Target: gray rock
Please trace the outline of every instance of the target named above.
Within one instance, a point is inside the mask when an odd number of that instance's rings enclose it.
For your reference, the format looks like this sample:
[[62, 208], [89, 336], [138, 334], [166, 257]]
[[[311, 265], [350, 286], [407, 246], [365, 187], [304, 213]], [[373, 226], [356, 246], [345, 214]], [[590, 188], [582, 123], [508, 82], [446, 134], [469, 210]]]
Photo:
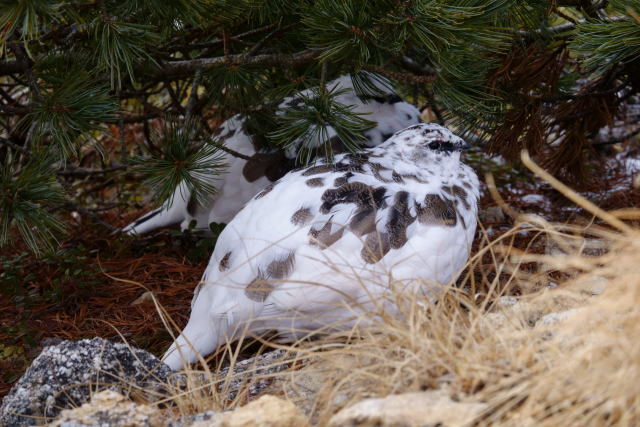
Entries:
[[454, 400], [447, 390], [440, 389], [431, 391], [407, 393], [378, 398], [365, 399], [341, 410], [330, 419], [328, 423], [329, 427], [394, 427], [403, 426], [410, 427], [474, 425], [473, 421], [487, 408], [488, 404], [474, 401], [467, 402]]
[[259, 355], [255, 357], [238, 362], [234, 365], [231, 374], [228, 367], [223, 369], [218, 374], [219, 378], [224, 378], [230, 375], [231, 380], [226, 391], [227, 395], [227, 399], [233, 399], [241, 388], [248, 384], [247, 392], [249, 397], [255, 397], [260, 395], [265, 392], [273, 380], [273, 378], [277, 373], [287, 369], [291, 365], [287, 360], [289, 355], [285, 350], [277, 349]]
[[545, 315], [540, 318], [536, 323], [536, 327], [541, 327], [554, 325], [565, 321], [575, 314], [584, 310], [581, 308], [575, 308], [559, 312], [553, 312]]
[[497, 223], [505, 221], [505, 216], [503, 210], [498, 206], [493, 206], [479, 211], [478, 215], [482, 223]]
[[63, 410], [58, 419], [48, 426], [53, 427], [95, 427], [99, 426], [112, 427], [166, 427], [162, 414], [156, 407], [132, 402], [119, 393], [110, 390], [106, 390], [93, 395], [90, 402], [76, 408]]
[[498, 298], [497, 302], [496, 300], [497, 305], [501, 306], [502, 307], [510, 307], [515, 305], [519, 302], [517, 298], [512, 296], [505, 296]]
[[162, 392], [172, 371], [154, 356], [147, 352], [121, 343], [115, 343], [99, 338], [76, 341], [64, 341], [56, 345], [44, 348], [25, 373], [5, 397], [0, 408], [0, 425], [13, 426], [35, 425], [56, 417], [62, 410], [79, 406], [88, 401], [91, 394], [108, 389], [126, 395], [130, 389], [140, 387], [157, 392]]

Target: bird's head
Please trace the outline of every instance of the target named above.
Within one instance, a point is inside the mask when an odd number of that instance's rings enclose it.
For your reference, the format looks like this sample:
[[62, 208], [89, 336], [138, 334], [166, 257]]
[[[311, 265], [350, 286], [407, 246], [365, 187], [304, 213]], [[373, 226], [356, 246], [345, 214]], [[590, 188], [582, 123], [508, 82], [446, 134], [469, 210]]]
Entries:
[[431, 161], [448, 163], [449, 162], [458, 162], [462, 151], [469, 149], [471, 145], [444, 127], [433, 123], [421, 123], [396, 132], [387, 142], [402, 150], [406, 156], [417, 162]]

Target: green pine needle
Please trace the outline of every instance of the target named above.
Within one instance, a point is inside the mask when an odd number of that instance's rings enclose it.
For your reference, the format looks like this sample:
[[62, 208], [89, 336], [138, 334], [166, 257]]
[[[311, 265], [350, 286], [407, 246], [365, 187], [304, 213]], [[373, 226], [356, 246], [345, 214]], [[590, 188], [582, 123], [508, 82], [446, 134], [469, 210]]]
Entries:
[[613, 67], [621, 63], [627, 63], [640, 58], [640, 23], [631, 20], [591, 22], [578, 25], [576, 29], [576, 35], [569, 47], [578, 55], [584, 58], [582, 63], [586, 70], [601, 75]]
[[72, 78], [68, 77], [62, 85], [48, 92], [44, 93], [40, 99], [34, 100], [33, 110], [25, 119], [30, 122], [33, 139], [38, 143], [50, 142], [64, 159], [76, 154], [82, 140], [89, 138], [91, 132], [102, 129], [101, 123], [116, 120], [117, 104], [109, 95], [105, 88], [83, 76], [75, 76]]
[[303, 19], [303, 23], [307, 28], [308, 37], [311, 45], [324, 51], [320, 57], [321, 61], [339, 61], [348, 59], [361, 63], [369, 62], [372, 57], [381, 57], [381, 52], [376, 51], [375, 44], [378, 37], [375, 31], [373, 9], [367, 6], [367, 1], [350, 1], [320, 0], [308, 9]]
[[8, 156], [1, 165], [0, 178], [0, 246], [6, 245], [10, 240], [11, 225], [15, 225], [23, 239], [31, 250], [38, 255], [53, 249], [56, 243], [56, 236], [64, 232], [65, 228], [64, 224], [50, 212], [50, 208], [66, 200], [64, 191], [56, 179], [51, 165], [44, 160], [30, 163], [23, 169], [17, 173], [12, 157]]
[[261, 72], [248, 67], [232, 65], [233, 66], [224, 65], [211, 70], [204, 75], [205, 85], [208, 89], [209, 94], [212, 100], [219, 106], [224, 106], [226, 110], [232, 109], [241, 112], [248, 108], [253, 107], [262, 101], [262, 94], [266, 85], [266, 80]]
[[152, 23], [165, 23], [169, 26], [175, 28], [186, 23], [196, 25], [205, 23], [216, 10], [212, 1], [208, 0], [131, 0], [123, 1], [117, 0], [111, 2], [108, 7], [109, 11], [123, 17], [137, 16], [136, 21], [144, 21]]
[[298, 149], [298, 161], [304, 164], [310, 163], [316, 155], [324, 153], [325, 157], [330, 160], [334, 157], [329, 135], [331, 128], [350, 152], [356, 152], [367, 138], [362, 133], [376, 125], [374, 122], [365, 119], [364, 114], [352, 112], [352, 105], [344, 105], [337, 101], [336, 97], [346, 91], [335, 88], [329, 91], [313, 88], [310, 96], [297, 94], [304, 101], [303, 105], [286, 110], [282, 116], [278, 118], [281, 127], [269, 135], [275, 143], [289, 149]]
[[378, 74], [372, 73], [365, 70], [358, 70], [360, 71], [350, 74], [355, 93], [359, 96], [377, 96], [392, 92], [393, 90], [393, 84], [386, 78]]
[[44, 25], [59, 19], [59, 10], [62, 2], [51, 0], [0, 0], [0, 49], [13, 32], [18, 29], [22, 40], [32, 40], [36, 38], [40, 32], [44, 29]]
[[91, 25], [91, 35], [95, 44], [95, 58], [98, 68], [109, 73], [110, 77], [111, 87], [118, 88], [122, 87], [122, 74], [126, 71], [131, 81], [135, 82], [133, 64], [145, 60], [156, 63], [147, 48], [159, 42], [160, 37], [154, 30], [154, 26], [122, 22], [103, 17], [99, 17], [94, 19]]
[[205, 205], [216, 192], [215, 177], [223, 173], [227, 165], [224, 161], [224, 153], [215, 145], [205, 141], [202, 128], [196, 120], [181, 120], [170, 118], [165, 121], [162, 131], [153, 133], [152, 142], [161, 152], [150, 152], [150, 157], [143, 157], [134, 159], [137, 171], [147, 175], [146, 184], [153, 188], [155, 196], [154, 200], [159, 204], [167, 202], [172, 205], [175, 188], [176, 190], [182, 183], [199, 204]]

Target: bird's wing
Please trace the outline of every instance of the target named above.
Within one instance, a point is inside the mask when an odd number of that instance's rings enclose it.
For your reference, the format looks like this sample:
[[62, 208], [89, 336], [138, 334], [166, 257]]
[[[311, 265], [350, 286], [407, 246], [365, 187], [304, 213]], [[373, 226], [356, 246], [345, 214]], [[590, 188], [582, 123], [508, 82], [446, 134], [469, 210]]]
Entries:
[[387, 259], [387, 268], [403, 255], [401, 249], [415, 236], [434, 235], [438, 241], [447, 239], [446, 234], [461, 222], [456, 199], [470, 196], [443, 189], [441, 183], [422, 180], [418, 174], [396, 174], [376, 148], [361, 154], [349, 154], [337, 156], [335, 165], [321, 164], [293, 172], [259, 192], [227, 226], [219, 238], [202, 281], [224, 286], [255, 301], [263, 301], [288, 278], [309, 276], [313, 261], [301, 258], [329, 254], [335, 262], [340, 258], [346, 267], [366, 268]]

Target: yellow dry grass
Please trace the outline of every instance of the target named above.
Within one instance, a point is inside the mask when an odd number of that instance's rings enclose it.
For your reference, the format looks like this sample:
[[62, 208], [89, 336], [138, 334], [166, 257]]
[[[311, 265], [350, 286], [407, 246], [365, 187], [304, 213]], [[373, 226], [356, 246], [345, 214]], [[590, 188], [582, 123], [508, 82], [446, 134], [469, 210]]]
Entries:
[[[394, 297], [405, 316], [393, 317], [381, 312], [371, 313], [370, 325], [299, 342], [289, 347], [295, 368], [279, 373], [271, 392], [282, 393], [303, 406], [315, 424], [324, 425], [338, 410], [364, 398], [422, 390], [443, 389], [456, 401], [484, 403], [485, 409], [469, 423], [473, 425], [554, 426], [583, 425], [640, 425], [640, 231], [623, 222], [614, 214], [602, 211], [553, 179], [524, 156], [525, 163], [539, 175], [604, 222], [608, 226], [551, 224], [539, 217], [511, 212], [517, 223], [513, 230], [494, 242], [485, 237], [481, 250], [471, 258], [463, 286], [452, 287], [435, 303], [399, 292]], [[219, 380], [210, 370], [203, 378], [190, 371], [192, 381], [172, 398], [183, 413], [213, 408], [232, 407], [243, 403], [242, 390], [233, 401], [225, 401], [218, 389], [231, 382], [232, 374]], [[511, 235], [520, 232], [524, 225], [556, 249], [542, 255], [517, 250], [509, 244]], [[481, 261], [486, 254], [490, 255], [498, 272], [507, 273], [508, 277], [479, 283], [473, 273], [483, 269]], [[529, 292], [515, 299], [500, 297], [513, 284]], [[593, 255], [586, 255], [584, 249], [595, 241], [602, 250]], [[546, 287], [552, 273], [556, 282], [563, 278], [555, 290]], [[639, 210], [625, 210], [624, 218], [639, 218]], [[312, 391], [300, 392], [301, 382], [313, 383]], [[228, 346], [226, 350], [233, 361], [238, 347]], [[520, 268], [524, 263], [537, 265], [533, 270]]]

